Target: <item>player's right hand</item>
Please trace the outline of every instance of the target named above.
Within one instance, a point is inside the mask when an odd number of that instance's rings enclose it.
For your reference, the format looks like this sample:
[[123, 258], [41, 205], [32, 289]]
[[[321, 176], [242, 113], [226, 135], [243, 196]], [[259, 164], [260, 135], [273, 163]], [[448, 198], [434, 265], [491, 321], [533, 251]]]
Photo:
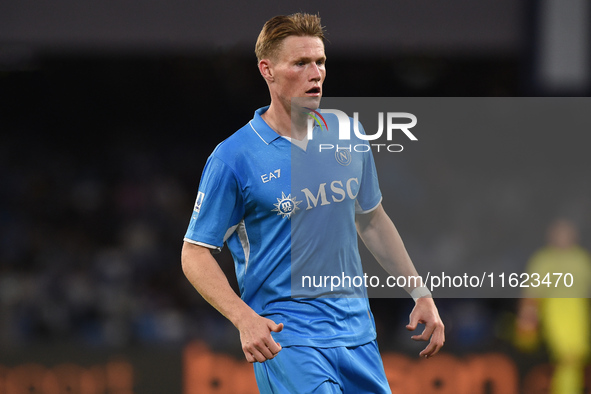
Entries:
[[251, 363], [258, 362], [262, 362], [274, 358], [282, 348], [280, 344], [276, 342], [271, 335], [271, 332], [280, 332], [283, 328], [283, 323], [277, 324], [272, 320], [254, 314], [240, 323], [238, 327], [243, 351], [247, 361]]

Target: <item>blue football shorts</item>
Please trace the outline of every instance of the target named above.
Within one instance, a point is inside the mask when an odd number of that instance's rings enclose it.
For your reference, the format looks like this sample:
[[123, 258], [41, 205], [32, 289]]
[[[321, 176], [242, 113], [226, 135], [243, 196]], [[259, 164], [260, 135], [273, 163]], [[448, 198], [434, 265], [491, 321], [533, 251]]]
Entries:
[[264, 394], [307, 393], [331, 394], [336, 393], [369, 393], [374, 394], [391, 393], [385, 373], [381, 357], [375, 340], [366, 344], [353, 347], [343, 347], [321, 348], [302, 346], [296, 346], [284, 347], [276, 357], [263, 363], [254, 363], [254, 369], [259, 391]]

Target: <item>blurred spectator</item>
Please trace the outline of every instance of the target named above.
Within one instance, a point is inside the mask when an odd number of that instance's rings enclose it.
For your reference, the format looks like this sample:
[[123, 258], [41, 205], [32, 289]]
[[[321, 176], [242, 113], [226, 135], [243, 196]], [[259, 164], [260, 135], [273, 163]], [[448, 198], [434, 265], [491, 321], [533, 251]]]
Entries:
[[[521, 300], [518, 311], [516, 344], [524, 350], [532, 349], [536, 344], [539, 336], [546, 344], [555, 367], [550, 390], [554, 394], [573, 394], [584, 393], [584, 368], [590, 354], [591, 303], [589, 299], [591, 288], [591, 255], [578, 245], [578, 231], [573, 222], [565, 219], [558, 219], [550, 225], [547, 235], [547, 245], [535, 253], [528, 263], [527, 270], [530, 276], [538, 274], [541, 282], [536, 284], [532, 281], [525, 296], [542, 298], [525, 298]], [[558, 280], [554, 273], [571, 274], [573, 277]], [[552, 282], [547, 286], [544, 281]], [[572, 279], [572, 287], [568, 285]]]

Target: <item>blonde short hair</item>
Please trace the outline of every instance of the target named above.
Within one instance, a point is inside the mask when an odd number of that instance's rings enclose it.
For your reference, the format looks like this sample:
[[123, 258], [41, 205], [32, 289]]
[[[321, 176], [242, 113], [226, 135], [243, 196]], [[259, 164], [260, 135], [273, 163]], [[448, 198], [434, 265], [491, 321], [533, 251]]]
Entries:
[[319, 37], [324, 43], [324, 28], [321, 26], [320, 17], [316, 15], [301, 13], [297, 13], [290, 15], [282, 15], [276, 16], [267, 21], [263, 27], [258, 37], [255, 47], [255, 52], [258, 61], [268, 58], [275, 58], [279, 51], [282, 41], [289, 36], [304, 36]]

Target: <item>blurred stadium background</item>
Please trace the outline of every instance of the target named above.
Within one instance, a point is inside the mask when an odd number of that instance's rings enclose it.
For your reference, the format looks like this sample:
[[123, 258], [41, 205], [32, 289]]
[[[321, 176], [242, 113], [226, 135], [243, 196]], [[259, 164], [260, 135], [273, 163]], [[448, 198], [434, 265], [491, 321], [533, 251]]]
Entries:
[[[180, 249], [204, 162], [214, 146], [249, 120], [255, 109], [268, 103], [268, 91], [257, 70], [253, 49], [259, 29], [272, 15], [298, 12], [319, 12], [328, 31], [326, 96], [432, 97], [463, 96], [588, 96], [590, 92], [590, 6], [586, 0], [471, 0], [366, 1], [233, 2], [137, 1], [130, 0], [81, 2], [62, 0], [42, 3], [26, 0], [0, 3], [0, 393], [251, 393], [252, 373], [242, 359], [237, 331], [193, 290], [180, 270]], [[589, 164], [586, 135], [576, 145], [562, 146], [557, 155], [539, 151], [523, 158], [537, 176], [525, 183], [528, 172], [495, 175], [494, 160], [488, 166], [472, 167], [468, 145], [457, 144], [457, 152], [432, 152], [425, 163], [405, 162], [398, 174], [401, 188], [423, 191], [418, 204], [408, 192], [399, 200], [412, 206], [389, 210], [412, 254], [440, 257], [447, 264], [467, 264], [478, 255], [522, 270], [531, 254], [544, 243], [545, 226], [559, 214], [574, 218], [580, 227], [582, 245], [591, 248]], [[546, 392], [549, 359], [543, 345], [531, 353], [520, 353], [512, 343], [516, 299], [444, 299], [437, 301], [447, 329], [446, 355], [424, 365], [415, 359], [421, 345], [412, 343], [404, 329], [413, 300], [373, 299], [372, 304], [394, 392], [479, 393]], [[235, 282], [230, 255], [223, 253], [219, 260], [231, 281]], [[523, 130], [523, 140], [538, 138], [534, 130]], [[452, 186], [463, 199], [445, 197]], [[551, 139], [549, 150], [561, 143]]]

